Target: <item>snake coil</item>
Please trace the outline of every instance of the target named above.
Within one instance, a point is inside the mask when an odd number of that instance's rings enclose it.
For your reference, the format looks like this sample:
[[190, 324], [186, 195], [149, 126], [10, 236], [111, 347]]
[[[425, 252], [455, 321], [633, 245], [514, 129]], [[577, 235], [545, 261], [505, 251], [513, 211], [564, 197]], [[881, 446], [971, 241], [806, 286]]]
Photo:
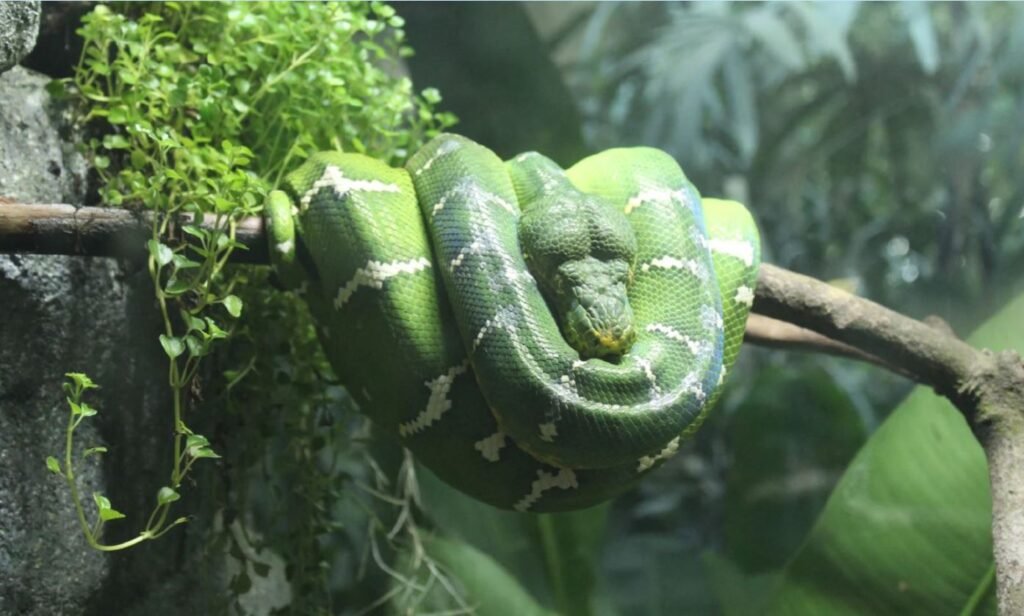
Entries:
[[395, 432], [426, 466], [451, 485], [492, 505], [526, 512], [580, 509], [617, 495], [678, 450], [681, 441], [704, 421], [736, 356], [751, 303], [760, 250], [756, 225], [742, 204], [701, 198], [671, 156], [651, 148], [612, 149], [585, 159], [565, 171], [540, 154], [526, 153], [504, 163], [492, 151], [463, 137], [446, 134], [431, 140], [399, 170], [363, 155], [328, 152], [313, 155], [267, 198], [266, 215], [273, 259], [280, 278], [305, 293], [328, 358], [349, 391], [379, 427]]

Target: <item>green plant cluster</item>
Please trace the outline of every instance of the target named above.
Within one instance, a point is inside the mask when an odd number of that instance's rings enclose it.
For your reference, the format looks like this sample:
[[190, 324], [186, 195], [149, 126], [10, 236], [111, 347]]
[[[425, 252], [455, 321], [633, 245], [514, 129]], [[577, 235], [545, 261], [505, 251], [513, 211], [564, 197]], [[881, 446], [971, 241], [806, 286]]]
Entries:
[[[159, 341], [169, 361], [168, 381], [173, 398], [175, 452], [168, 485], [160, 489], [150, 522], [136, 540], [108, 547], [100, 544], [100, 529], [115, 510], [107, 499], [97, 500], [99, 522], [90, 530], [84, 519], [76, 490], [71, 491], [90, 545], [111, 550], [157, 536], [185, 478], [197, 459], [217, 457], [207, 438], [192, 431], [185, 421], [202, 378], [212, 381], [202, 387], [221, 403], [238, 394], [251, 404], [281, 407], [290, 393], [295, 409], [278, 435], [290, 444], [280, 456], [280, 467], [297, 482], [291, 487], [319, 511], [330, 490], [316, 469], [316, 449], [330, 446], [330, 436], [309, 440], [320, 406], [295, 403], [314, 389], [323, 389], [323, 362], [308, 319], [278, 320], [299, 313], [296, 300], [272, 290], [263, 271], [227, 265], [233, 251], [245, 248], [234, 239], [238, 221], [261, 212], [263, 197], [311, 152], [328, 149], [363, 152], [397, 165], [422, 142], [454, 122], [453, 116], [434, 111], [441, 96], [432, 88], [416, 94], [408, 78], [401, 76], [395, 60], [409, 54], [395, 9], [383, 3], [169, 3], [99, 5], [82, 19], [83, 52], [73, 79], [54, 83], [52, 90], [75, 103], [91, 137], [84, 148], [100, 179], [99, 195], [104, 204], [149, 210], [152, 223], [148, 263], [163, 324]], [[85, 388], [76, 385], [67, 437], [70, 453], [74, 428], [85, 414], [74, 411]], [[329, 529], [329, 515], [306, 528], [306, 547], [316, 550], [316, 534]], [[53, 459], [46, 462], [52, 471], [73, 479], [70, 461], [63, 468]], [[221, 359], [204, 362], [214, 349], [231, 350], [229, 366]], [[262, 451], [235, 453], [243, 463], [262, 461]], [[280, 365], [287, 365], [287, 378], [273, 380]], [[269, 359], [282, 351], [291, 357]], [[259, 418], [259, 407], [246, 410]]]

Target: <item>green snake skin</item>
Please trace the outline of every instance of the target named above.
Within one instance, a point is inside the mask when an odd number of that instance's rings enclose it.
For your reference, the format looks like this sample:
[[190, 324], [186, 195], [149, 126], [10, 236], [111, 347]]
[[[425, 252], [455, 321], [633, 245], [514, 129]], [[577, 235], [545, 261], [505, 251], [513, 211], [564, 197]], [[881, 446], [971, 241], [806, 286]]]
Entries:
[[758, 232], [746, 208], [735, 202], [702, 199], [670, 156], [651, 148], [614, 149], [589, 157], [565, 171], [540, 154], [526, 153], [504, 163], [487, 148], [457, 135], [435, 137], [398, 170], [360, 154], [316, 153], [267, 198], [266, 215], [273, 259], [280, 279], [306, 295], [328, 358], [349, 391], [379, 427], [395, 432], [419, 460], [449, 484], [494, 506], [522, 511], [562, 511], [590, 506], [620, 493], [679, 449], [680, 440], [696, 430], [714, 403], [739, 350], [759, 262]]

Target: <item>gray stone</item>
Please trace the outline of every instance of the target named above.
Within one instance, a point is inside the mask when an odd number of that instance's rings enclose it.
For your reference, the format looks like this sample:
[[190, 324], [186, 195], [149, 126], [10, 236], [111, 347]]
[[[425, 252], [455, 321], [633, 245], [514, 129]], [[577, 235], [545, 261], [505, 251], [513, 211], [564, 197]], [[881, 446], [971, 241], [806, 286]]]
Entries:
[[35, 45], [39, 30], [41, 3], [36, 1], [0, 2], [0, 73], [6, 71], [17, 64], [32, 50]]
[[[86, 372], [103, 387], [88, 399], [101, 414], [82, 423], [75, 435], [79, 447], [106, 445], [112, 450], [107, 460], [75, 461], [78, 485], [88, 519], [94, 519], [93, 491], [106, 494], [130, 519], [111, 524], [109, 541], [124, 540], [139, 531], [154, 495], [165, 475], [168, 456], [169, 413], [166, 407], [166, 383], [158, 345], [137, 345], [134, 340], [156, 341], [152, 294], [144, 268], [124, 269], [114, 260], [54, 256], [0, 255], [0, 477], [0, 614], [83, 614], [115, 580], [144, 577], [147, 570], [129, 557], [114, 558], [89, 548], [80, 530], [69, 492], [62, 479], [48, 472], [43, 461], [50, 454], [62, 460], [68, 409], [61, 388], [65, 371]], [[18, 67], [0, 76], [0, 196], [22, 202], [81, 203], [84, 198], [86, 165], [72, 144], [60, 137], [71, 133], [44, 88], [49, 79]], [[166, 572], [157, 564], [150, 569], [157, 575]]]
[[[205, 502], [187, 485], [174, 517], [206, 511], [163, 537], [114, 555], [92, 550], [84, 540], [66, 484], [46, 469], [45, 458], [51, 454], [62, 461], [68, 410], [61, 387], [66, 372], [85, 372], [102, 387], [87, 398], [100, 414], [83, 422], [76, 432], [76, 477], [88, 520], [94, 519], [93, 491], [105, 494], [128, 518], [109, 525], [108, 544], [129, 539], [139, 532], [170, 469], [172, 425], [166, 359], [157, 341], [161, 326], [146, 265], [101, 258], [0, 254], [0, 615], [111, 614], [158, 616], [225, 612], [232, 600], [227, 584], [241, 566], [224, 544], [225, 532], [210, 534], [218, 502]], [[49, 78], [18, 67], [0, 76], [0, 197], [17, 202], [82, 204], [85, 198], [87, 165], [75, 147], [75, 135], [63, 111], [44, 91]], [[262, 613], [287, 604], [290, 596], [282, 560], [264, 550], [257, 556], [273, 566], [273, 575], [253, 578], [253, 589], [237, 598], [243, 612]], [[80, 460], [81, 448], [100, 445], [110, 448], [102, 459]]]

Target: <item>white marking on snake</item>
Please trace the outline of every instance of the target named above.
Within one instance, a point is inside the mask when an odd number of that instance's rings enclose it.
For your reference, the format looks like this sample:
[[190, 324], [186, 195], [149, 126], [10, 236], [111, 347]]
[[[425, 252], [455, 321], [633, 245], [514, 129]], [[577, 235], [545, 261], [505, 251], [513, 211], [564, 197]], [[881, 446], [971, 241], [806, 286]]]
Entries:
[[385, 280], [403, 274], [413, 274], [431, 267], [431, 261], [423, 256], [417, 259], [405, 261], [383, 262], [370, 260], [364, 268], [359, 268], [348, 282], [340, 288], [334, 302], [336, 309], [340, 309], [361, 286], [381, 289]]
[[720, 329], [724, 326], [724, 322], [722, 314], [712, 306], [708, 305], [703, 305], [701, 308], [701, 313], [700, 317], [703, 325], [710, 330], [716, 330]]
[[474, 444], [474, 448], [479, 451], [485, 459], [492, 462], [496, 462], [500, 460], [499, 452], [505, 445], [506, 434], [499, 430], [495, 433], [478, 441]]
[[687, 346], [692, 354], [699, 355], [703, 352], [704, 345], [700, 342], [691, 338], [668, 325], [659, 323], [653, 323], [646, 326], [646, 331], [654, 333], [659, 333], [672, 340], [682, 343]]
[[556, 426], [554, 422], [547, 422], [549, 423], [539, 424], [540, 438], [546, 442], [553, 442], [554, 437], [558, 435]]
[[531, 483], [531, 492], [523, 497], [514, 505], [514, 509], [521, 512], [529, 510], [541, 497], [544, 492], [553, 488], [568, 489], [578, 488], [577, 478], [573, 470], [568, 468], [561, 468], [556, 475], [543, 470], [538, 470], [538, 478]]
[[655, 464], [660, 461], [671, 457], [678, 452], [680, 441], [680, 437], [675, 437], [660, 452], [653, 456], [643, 456], [638, 461], [637, 472], [643, 472], [651, 468]]
[[450, 140], [441, 144], [436, 151], [420, 168], [415, 171], [415, 175], [419, 176], [431, 167], [437, 159], [454, 151], [461, 147], [458, 141]]
[[749, 286], [742, 285], [738, 288], [734, 299], [738, 303], [750, 307], [752, 306], [754, 298], [754, 292]]
[[433, 205], [431, 216], [436, 216], [445, 206], [446, 202], [450, 195], [450, 193], [446, 193], [446, 194], [442, 196], [434, 206]]
[[475, 241], [467, 247], [462, 248], [456, 256], [456, 257], [451, 260], [450, 265], [450, 271], [453, 271], [462, 264], [467, 253], [479, 254], [481, 246], [480, 241]]
[[708, 279], [708, 271], [702, 264], [695, 260], [691, 259], [682, 259], [668, 255], [655, 258], [648, 262], [641, 265], [641, 271], [646, 272], [653, 268], [666, 269], [677, 269], [687, 271], [700, 280], [706, 282]]
[[484, 337], [490, 330], [492, 326], [492, 319], [487, 319], [475, 337], [473, 343], [473, 351], [476, 351], [477, 348], [482, 341]]
[[754, 247], [752, 243], [746, 240], [718, 239], [713, 238], [709, 240], [710, 251], [739, 259], [749, 268], [753, 263], [754, 255]]
[[683, 200], [682, 191], [678, 190], [672, 190], [661, 188], [647, 189], [641, 191], [629, 199], [624, 209], [625, 214], [629, 214], [636, 209], [645, 203], [661, 201], [669, 201], [676, 198]]
[[647, 359], [639, 356], [635, 359], [638, 366], [639, 366], [648, 380], [654, 393], [659, 394], [661, 393], [661, 388], [657, 385], [656, 376], [653, 370], [651, 362]]
[[295, 245], [293, 240], [289, 239], [276, 244], [275, 248], [279, 253], [284, 254], [288, 254], [293, 250]]
[[452, 383], [459, 375], [465, 373], [469, 362], [463, 361], [432, 380], [424, 383], [431, 392], [425, 409], [419, 413], [415, 419], [399, 424], [399, 434], [403, 437], [418, 433], [441, 419], [442, 415], [451, 408], [452, 403], [448, 396]]
[[314, 182], [310, 189], [305, 192], [300, 201], [303, 210], [308, 209], [311, 201], [322, 188], [329, 187], [333, 189], [336, 195], [343, 196], [352, 191], [375, 192], [400, 192], [400, 187], [396, 184], [385, 183], [378, 180], [359, 180], [346, 178], [337, 167], [329, 165], [325, 168], [322, 177]]

